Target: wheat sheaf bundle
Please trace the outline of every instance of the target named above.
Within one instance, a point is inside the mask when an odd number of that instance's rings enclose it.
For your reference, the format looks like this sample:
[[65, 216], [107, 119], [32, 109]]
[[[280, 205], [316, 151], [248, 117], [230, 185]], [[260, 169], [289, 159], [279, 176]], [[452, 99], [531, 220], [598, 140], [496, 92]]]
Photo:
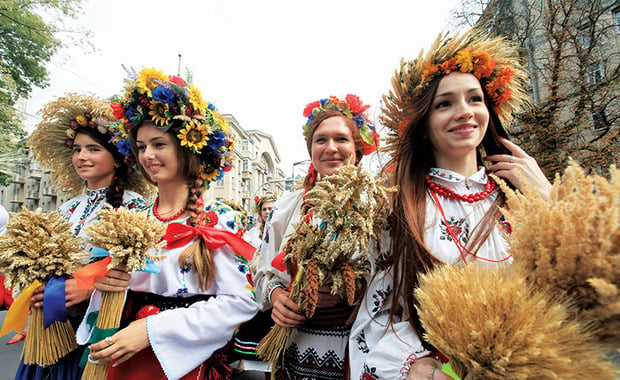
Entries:
[[[109, 206], [98, 212], [99, 220], [88, 226], [86, 230], [90, 237], [90, 241], [94, 246], [107, 250], [110, 254], [111, 259], [107, 269], [111, 269], [124, 264], [128, 272], [138, 271], [147, 268], [147, 260], [157, 261], [162, 259], [166, 256], [155, 254], [161, 252], [161, 248], [165, 242], [162, 240], [167, 227], [156, 219], [149, 216], [147, 211], [132, 211], [125, 208], [114, 209]], [[125, 292], [102, 292], [102, 303], [96, 323], [96, 328], [102, 330], [115, 331], [120, 325], [125, 299]], [[102, 380], [107, 378], [109, 366], [97, 364], [89, 361], [84, 368], [82, 379], [95, 380]], [[152, 253], [151, 248], [155, 248], [156, 253]]]
[[[331, 286], [331, 295], [343, 297], [350, 306], [354, 303], [356, 290], [359, 279], [365, 277], [370, 269], [369, 252], [371, 240], [378, 244], [387, 218], [387, 205], [389, 193], [393, 190], [384, 186], [384, 179], [373, 179], [370, 174], [359, 167], [349, 165], [338, 169], [333, 175], [324, 180], [317, 182], [313, 189], [306, 193], [305, 200], [308, 210], [306, 214], [314, 217], [304, 217], [295, 227], [283, 249], [286, 253], [284, 260], [290, 268], [295, 265], [297, 272], [293, 277], [289, 297], [299, 305], [309, 319], [313, 316], [318, 298], [319, 286]], [[270, 332], [260, 343], [257, 351], [262, 358], [273, 364], [277, 361], [284, 349], [291, 329], [274, 326]], [[313, 219], [320, 220], [318, 226]]]
[[571, 317], [567, 308], [544, 291], [531, 287], [523, 275], [514, 268], [489, 269], [470, 265], [464, 268], [445, 265], [421, 277], [419, 286], [415, 291], [420, 319], [426, 332], [424, 338], [449, 358], [452, 366], [460, 377], [466, 379], [610, 379], [614, 379], [613, 365], [602, 359], [598, 343], [584, 324]]
[[[20, 212], [11, 214], [7, 227], [7, 234], [0, 237], [0, 272], [4, 273], [6, 286], [23, 290], [31, 286], [31, 291], [22, 293], [24, 297], [29, 297], [34, 289], [32, 285], [38, 283], [45, 284], [52, 276], [67, 277], [79, 266], [86, 257], [82, 240], [74, 236], [69, 222], [62, 219], [58, 212], [43, 213], [38, 208], [34, 213], [25, 208]], [[32, 307], [31, 312], [29, 329], [24, 348], [24, 364], [51, 365], [76, 348], [75, 333], [69, 321], [55, 321], [46, 329], [44, 325], [44, 309]], [[25, 315], [19, 324], [18, 331], [22, 331], [26, 320]]]
[[577, 310], [580, 318], [587, 322], [594, 322], [599, 339], [613, 348], [618, 348], [620, 343], [620, 171], [612, 166], [610, 180], [595, 174], [586, 175], [577, 162], [571, 162], [563, 176], [557, 175], [553, 185], [551, 196], [548, 203], [541, 199], [533, 189], [525, 188], [523, 194], [511, 190], [503, 186], [510, 210], [504, 213], [513, 230], [509, 243], [516, 264], [523, 267], [529, 282], [539, 288], [545, 288], [559, 296], [568, 297]]

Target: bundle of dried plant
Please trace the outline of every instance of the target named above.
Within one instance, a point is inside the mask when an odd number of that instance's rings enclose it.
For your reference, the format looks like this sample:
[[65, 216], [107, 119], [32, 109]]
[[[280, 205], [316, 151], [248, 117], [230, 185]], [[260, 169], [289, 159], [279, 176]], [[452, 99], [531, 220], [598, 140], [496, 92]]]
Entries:
[[[343, 297], [352, 306], [360, 280], [368, 275], [370, 265], [369, 256], [371, 242], [378, 243], [386, 222], [388, 197], [392, 189], [385, 187], [385, 179], [373, 179], [369, 173], [357, 166], [344, 166], [331, 176], [316, 183], [315, 187], [305, 194], [305, 203], [308, 208], [306, 216], [295, 227], [284, 248], [285, 254], [284, 261], [290, 269], [292, 281], [289, 297], [299, 305], [309, 319], [313, 316], [318, 298], [319, 286], [331, 286], [331, 295]], [[260, 342], [257, 351], [259, 355], [273, 365], [282, 354], [290, 333], [290, 329], [274, 326], [267, 336]]]
[[456, 373], [464, 379], [575, 379], [579, 378], [614, 379], [613, 365], [602, 358], [599, 344], [584, 324], [571, 317], [567, 308], [544, 291], [531, 287], [521, 272], [509, 267], [495, 270], [470, 265], [465, 268], [445, 265], [421, 277], [419, 288], [415, 290], [415, 297], [419, 303], [417, 307], [422, 324], [426, 331], [424, 338], [449, 358]]
[[[161, 252], [161, 248], [165, 242], [162, 240], [167, 227], [156, 219], [149, 216], [147, 211], [138, 212], [122, 208], [114, 209], [110, 207], [106, 207], [98, 213], [100, 219], [88, 226], [86, 230], [90, 237], [90, 241], [94, 246], [107, 250], [110, 254], [108, 269], [115, 268], [122, 264], [131, 272], [147, 268], [147, 260], [153, 261], [162, 260], [166, 256], [155, 254]], [[125, 299], [125, 292], [102, 292], [102, 302], [96, 323], [96, 329], [105, 330], [111, 335], [120, 325]], [[92, 380], [107, 379], [109, 365], [94, 364], [89, 361], [85, 366], [82, 378]], [[151, 252], [151, 248], [155, 248], [155, 253]], [[96, 334], [102, 339], [102, 334]]]
[[550, 200], [546, 202], [532, 189], [526, 188], [523, 194], [511, 190], [503, 186], [510, 210], [504, 212], [513, 229], [509, 244], [516, 263], [524, 269], [529, 282], [540, 288], [546, 288], [559, 296], [568, 297], [575, 306], [580, 318], [587, 322], [595, 322], [598, 337], [609, 346], [617, 348], [620, 341], [620, 171], [611, 167], [611, 181], [595, 174], [586, 175], [576, 162], [571, 162], [563, 176], [557, 175], [554, 182]]
[[[0, 237], [0, 272], [4, 273], [6, 286], [23, 290], [7, 315], [1, 332], [1, 336], [13, 330], [23, 331], [26, 322], [30, 296], [39, 285], [44, 284], [53, 277], [64, 279], [78, 267], [86, 257], [82, 240], [73, 235], [71, 224], [61, 218], [59, 212], [42, 213], [40, 209], [30, 213], [25, 207], [22, 212], [12, 213], [7, 226], [7, 234]], [[33, 307], [24, 348], [24, 364], [51, 365], [76, 348], [75, 333], [65, 314], [64, 321], [57, 320], [45, 329], [43, 309]], [[60, 308], [64, 311], [64, 297]]]

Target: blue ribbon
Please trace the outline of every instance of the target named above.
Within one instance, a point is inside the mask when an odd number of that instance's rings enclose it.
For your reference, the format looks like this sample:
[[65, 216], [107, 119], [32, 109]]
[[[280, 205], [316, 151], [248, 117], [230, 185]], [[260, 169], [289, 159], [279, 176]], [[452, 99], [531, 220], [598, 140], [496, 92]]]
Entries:
[[[97, 258], [106, 257], [111, 256], [109, 251], [106, 250], [102, 248], [96, 247], [90, 250], [90, 259]], [[153, 273], [155, 274], [160, 273], [161, 269], [156, 265], [151, 262], [147, 258], [146, 263], [146, 268], [140, 270], [140, 271], [145, 272]]]
[[65, 278], [60, 276], [52, 276], [46, 283], [44, 289], [43, 303], [44, 319], [44, 328], [47, 329], [56, 321], [65, 322], [67, 318], [65, 295]]

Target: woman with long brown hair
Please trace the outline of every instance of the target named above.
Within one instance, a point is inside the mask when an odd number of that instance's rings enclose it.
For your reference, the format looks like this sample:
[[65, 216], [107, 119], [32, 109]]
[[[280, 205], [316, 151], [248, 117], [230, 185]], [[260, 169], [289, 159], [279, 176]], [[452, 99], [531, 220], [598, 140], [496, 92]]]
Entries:
[[[232, 164], [233, 141], [226, 122], [213, 105], [203, 100], [200, 91], [180, 78], [166, 75], [159, 70], [146, 68], [129, 80], [120, 103], [113, 103], [118, 118], [130, 136], [142, 170], [157, 187], [158, 195], [150, 211], [153, 217], [166, 224], [164, 259], [155, 263], [161, 270], [156, 274], [142, 272], [126, 273], [120, 268], [114, 269], [95, 284], [96, 290], [88, 312], [94, 312], [100, 305], [99, 291], [119, 291], [129, 287], [127, 306], [120, 330], [90, 346], [89, 362], [96, 364], [111, 364], [108, 379], [180, 379], [220, 379], [229, 376], [228, 359], [221, 349], [231, 340], [238, 325], [252, 318], [258, 309], [254, 297], [253, 288], [248, 281], [248, 264], [254, 248], [235, 234], [242, 227], [239, 213], [223, 203], [204, 199], [203, 194], [209, 183], [222, 177]], [[78, 332], [78, 340], [87, 341], [92, 330], [87, 317]]]
[[509, 140], [502, 126], [525, 101], [523, 82], [525, 74], [518, 62], [516, 49], [500, 38], [492, 38], [474, 30], [452, 37], [440, 36], [425, 57], [421, 52], [417, 60], [402, 63], [393, 81], [394, 90], [384, 97], [384, 122], [392, 131], [389, 147], [393, 153], [391, 161], [386, 167], [399, 191], [394, 195], [390, 250], [370, 285], [351, 333], [350, 344], [352, 379], [451, 379], [439, 369], [445, 358], [422, 339], [423, 330], [418, 317], [413, 292], [418, 284], [419, 276], [442, 264], [497, 267], [512, 262], [503, 234], [510, 233], [510, 226], [502, 219], [499, 207], [505, 207], [505, 198], [490, 172], [521, 190], [523, 180], [536, 188], [543, 197], [548, 197], [551, 186], [534, 159]]

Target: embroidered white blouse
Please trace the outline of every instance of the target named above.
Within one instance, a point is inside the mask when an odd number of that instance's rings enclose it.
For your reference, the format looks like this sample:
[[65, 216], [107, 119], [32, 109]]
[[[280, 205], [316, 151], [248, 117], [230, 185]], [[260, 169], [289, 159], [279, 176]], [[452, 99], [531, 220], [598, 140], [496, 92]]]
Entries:
[[[351, 379], [406, 379], [411, 365], [417, 359], [431, 354], [422, 345], [420, 338], [410, 326], [406, 316], [392, 321], [391, 327], [388, 327], [389, 313], [394, 301], [392, 269], [380, 269], [369, 286], [353, 325], [349, 341]], [[462, 246], [466, 247], [472, 231], [498, 196], [496, 191], [482, 201], [470, 203], [438, 197], [440, 204], [436, 205], [433, 197], [428, 192], [426, 199], [426, 220], [425, 243], [435, 257], [445, 263], [455, 265], [464, 265], [473, 261], [477, 265], [482, 265], [491, 267], [508, 264], [512, 261], [504, 234], [510, 231], [508, 224], [502, 218], [478, 251], [475, 257], [455, 244], [453, 236], [457, 238]], [[449, 170], [434, 168], [429, 171], [432, 180], [451, 189], [460, 194], [470, 194], [484, 191], [488, 177], [484, 168], [467, 178]], [[452, 227], [453, 235], [446, 230], [446, 223]], [[386, 242], [383, 246], [388, 249], [390, 244]], [[398, 298], [402, 306], [402, 298]]]
[[[185, 246], [173, 249], [162, 249], [165, 259], [154, 263], [161, 269], [161, 273], [132, 272], [129, 288], [135, 291], [152, 293], [169, 297], [187, 297], [201, 294], [215, 296], [206, 301], [199, 301], [186, 308], [169, 309], [147, 317], [147, 331], [150, 345], [156, 356], [167, 378], [172, 379], [180, 378], [204, 362], [217, 350], [225, 345], [232, 337], [238, 325], [252, 318], [258, 310], [255, 298], [254, 289], [248, 280], [249, 273], [247, 260], [233, 253], [227, 245], [217, 249], [212, 252], [216, 269], [215, 278], [210, 288], [205, 291], [198, 288], [198, 279], [196, 273], [186, 266], [179, 266], [178, 257], [194, 240]], [[205, 202], [205, 211], [214, 211], [219, 219], [214, 227], [236, 233], [238, 214], [223, 202]], [[85, 317], [77, 332], [78, 343], [83, 344], [88, 342], [93, 326], [87, 325]], [[86, 316], [99, 309], [101, 302], [101, 292], [94, 291]], [[186, 218], [174, 221], [185, 223]]]

